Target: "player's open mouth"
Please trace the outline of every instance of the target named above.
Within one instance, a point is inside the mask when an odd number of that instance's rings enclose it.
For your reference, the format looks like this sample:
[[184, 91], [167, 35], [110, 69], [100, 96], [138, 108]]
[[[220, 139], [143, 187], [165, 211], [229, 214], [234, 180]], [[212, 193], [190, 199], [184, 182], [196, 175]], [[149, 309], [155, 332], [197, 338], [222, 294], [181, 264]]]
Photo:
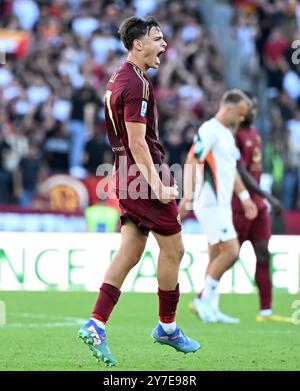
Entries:
[[160, 58], [159, 60], [160, 55], [164, 53], [164, 50], [163, 50], [159, 52], [158, 52], [156, 57], [156, 61], [159, 65], [160, 63]]

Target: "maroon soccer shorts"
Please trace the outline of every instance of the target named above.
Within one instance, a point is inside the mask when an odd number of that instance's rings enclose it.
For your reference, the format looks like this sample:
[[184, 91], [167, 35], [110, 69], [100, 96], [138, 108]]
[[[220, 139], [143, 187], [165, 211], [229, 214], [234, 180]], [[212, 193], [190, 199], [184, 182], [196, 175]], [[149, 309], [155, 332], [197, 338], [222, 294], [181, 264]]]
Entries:
[[148, 236], [150, 230], [162, 235], [166, 235], [167, 236], [176, 234], [181, 231], [181, 225], [176, 202], [173, 200], [167, 204], [163, 204], [156, 199], [139, 199], [135, 200], [129, 199], [120, 199], [119, 203], [122, 213], [120, 218], [123, 225], [127, 218], [134, 222], [143, 233], [144, 235]]
[[245, 217], [243, 213], [239, 213], [233, 212], [233, 222], [238, 235], [239, 240], [241, 245], [244, 241], [248, 240], [253, 243], [264, 240], [269, 240], [271, 236], [271, 226], [270, 217], [267, 208], [262, 208], [264, 209], [259, 209], [257, 217], [253, 220], [250, 220]]

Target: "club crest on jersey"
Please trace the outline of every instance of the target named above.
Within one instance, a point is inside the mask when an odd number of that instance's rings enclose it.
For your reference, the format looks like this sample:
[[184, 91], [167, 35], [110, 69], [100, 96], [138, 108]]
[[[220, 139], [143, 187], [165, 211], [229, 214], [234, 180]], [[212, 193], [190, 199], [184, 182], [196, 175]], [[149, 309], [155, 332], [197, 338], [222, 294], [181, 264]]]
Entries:
[[141, 117], [145, 117], [145, 116], [147, 109], [147, 102], [143, 100], [142, 102], [140, 114]]

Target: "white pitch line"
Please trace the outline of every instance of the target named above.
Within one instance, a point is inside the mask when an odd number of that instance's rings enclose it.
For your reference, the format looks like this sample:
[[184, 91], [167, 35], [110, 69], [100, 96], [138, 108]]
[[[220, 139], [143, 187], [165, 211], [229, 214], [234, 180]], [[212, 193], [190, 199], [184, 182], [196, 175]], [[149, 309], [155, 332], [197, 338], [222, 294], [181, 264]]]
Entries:
[[[7, 323], [0, 328], [43, 328], [66, 327], [72, 327], [82, 325], [87, 321], [86, 319], [74, 317], [68, 317], [57, 315], [51, 315], [35, 313], [12, 313], [8, 314], [19, 318], [30, 319], [38, 319], [53, 320], [52, 322], [38, 323]], [[57, 319], [59, 321], [53, 321]]]

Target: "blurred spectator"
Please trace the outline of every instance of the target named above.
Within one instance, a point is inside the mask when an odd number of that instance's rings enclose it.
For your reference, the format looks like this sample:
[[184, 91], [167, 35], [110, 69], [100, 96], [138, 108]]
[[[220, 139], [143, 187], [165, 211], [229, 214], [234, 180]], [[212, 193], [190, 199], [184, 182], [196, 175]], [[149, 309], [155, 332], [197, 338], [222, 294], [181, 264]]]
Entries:
[[70, 169], [70, 173], [82, 168], [84, 147], [85, 145], [88, 131], [91, 135], [94, 131], [94, 119], [96, 112], [98, 101], [95, 91], [91, 86], [85, 83], [82, 87], [75, 91], [71, 99], [72, 110], [71, 111], [69, 126], [70, 138], [70, 159], [69, 163]]
[[70, 140], [69, 139], [65, 125], [61, 122], [57, 121], [52, 128], [49, 129], [46, 133], [43, 148], [46, 166], [48, 169], [49, 174], [68, 173], [69, 169]]
[[114, 157], [111, 148], [105, 140], [103, 136], [100, 132], [95, 132], [94, 136], [86, 143], [85, 150], [85, 167], [89, 175], [95, 176], [98, 168], [100, 164], [104, 162], [107, 163], [113, 164]]
[[30, 144], [27, 152], [20, 161], [17, 179], [17, 193], [19, 197], [19, 204], [23, 207], [29, 207], [31, 204], [37, 188], [39, 177], [41, 170], [41, 159], [40, 152], [36, 145]]
[[12, 200], [11, 198], [12, 190], [12, 176], [11, 172], [6, 169], [3, 163], [5, 159], [5, 156], [10, 149], [10, 148], [9, 144], [3, 139], [2, 131], [0, 127], [0, 190], [0, 204], [10, 204]]

